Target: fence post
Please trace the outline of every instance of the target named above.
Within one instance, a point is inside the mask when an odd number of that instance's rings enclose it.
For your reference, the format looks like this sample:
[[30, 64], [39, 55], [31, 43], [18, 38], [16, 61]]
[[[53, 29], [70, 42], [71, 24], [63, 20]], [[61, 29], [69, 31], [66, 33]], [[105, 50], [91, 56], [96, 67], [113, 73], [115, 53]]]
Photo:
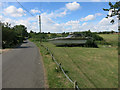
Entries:
[[59, 63], [59, 67], [61, 71], [61, 63]]
[[54, 59], [53, 58], [53, 54], [51, 54], [52, 58], [53, 61]]
[[44, 46], [42, 44], [39, 45]]
[[48, 52], [48, 47], [46, 47], [46, 48]]
[[76, 90], [76, 87], [77, 83], [78, 82], [74, 81], [74, 90]]

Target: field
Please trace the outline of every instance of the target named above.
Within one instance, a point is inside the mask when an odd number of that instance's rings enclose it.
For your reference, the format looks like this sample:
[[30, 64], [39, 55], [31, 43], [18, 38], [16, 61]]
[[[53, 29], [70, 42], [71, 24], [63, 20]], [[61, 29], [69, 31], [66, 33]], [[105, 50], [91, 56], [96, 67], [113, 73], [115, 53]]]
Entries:
[[108, 43], [112, 44], [112, 46], [118, 46], [118, 35], [116, 34], [98, 34], [105, 39]]
[[[53, 53], [53, 54], [59, 63], [62, 63], [63, 68], [67, 71], [67, 75], [73, 80], [76, 80], [80, 88], [117, 88], [118, 86], [118, 56], [117, 43], [118, 37], [119, 36], [110, 34], [106, 35], [100, 34], [107, 42], [111, 43], [112, 46], [110, 47], [102, 45], [99, 45], [99, 48], [95, 48], [77, 47], [57, 47], [54, 45], [48, 42], [43, 42], [42, 44], [48, 47]], [[56, 87], [62, 87], [66, 88], [69, 87], [73, 87], [73, 86], [65, 77], [62, 72], [56, 72], [55, 70], [56, 66], [54, 62], [52, 61], [50, 56], [44, 48], [40, 47], [39, 42], [35, 42], [40, 49], [41, 53], [42, 53], [43, 59], [45, 66], [47, 72], [48, 80], [49, 87], [53, 88]]]

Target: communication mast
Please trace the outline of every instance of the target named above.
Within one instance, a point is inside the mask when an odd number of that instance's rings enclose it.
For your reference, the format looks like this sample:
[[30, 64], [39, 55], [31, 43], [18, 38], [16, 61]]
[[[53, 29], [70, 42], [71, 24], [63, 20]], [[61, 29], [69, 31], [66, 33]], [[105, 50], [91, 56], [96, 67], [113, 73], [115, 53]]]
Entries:
[[41, 16], [39, 14], [39, 24], [40, 34], [41, 32]]

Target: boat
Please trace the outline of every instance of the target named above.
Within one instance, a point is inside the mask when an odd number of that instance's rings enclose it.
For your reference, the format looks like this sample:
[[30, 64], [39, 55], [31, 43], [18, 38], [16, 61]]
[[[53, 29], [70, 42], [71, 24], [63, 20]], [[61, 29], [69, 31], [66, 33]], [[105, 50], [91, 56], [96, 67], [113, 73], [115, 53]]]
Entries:
[[48, 41], [52, 43], [57, 46], [70, 45], [85, 45], [88, 39], [90, 39], [90, 37], [86, 37], [81, 34], [71, 34], [66, 37], [60, 37], [49, 39]]

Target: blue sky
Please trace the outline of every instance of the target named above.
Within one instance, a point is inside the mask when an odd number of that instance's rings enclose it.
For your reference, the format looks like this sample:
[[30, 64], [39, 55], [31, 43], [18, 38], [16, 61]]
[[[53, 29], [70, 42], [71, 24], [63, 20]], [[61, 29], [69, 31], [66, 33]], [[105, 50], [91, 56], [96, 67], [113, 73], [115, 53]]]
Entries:
[[109, 8], [108, 2], [20, 2], [30, 13], [34, 15], [35, 16], [32, 16], [23, 8], [16, 2], [4, 2], [6, 3], [1, 3], [0, 5], [2, 5], [2, 21], [11, 23], [13, 26], [18, 24], [22, 24], [26, 26], [28, 29], [28, 33], [31, 29], [32, 30], [36, 32], [40, 31], [39, 30], [38, 25], [38, 15], [41, 14], [42, 32], [68, 32], [81, 31], [85, 31], [90, 29], [92, 31], [110, 31], [112, 30], [117, 31], [117, 18], [115, 17], [113, 17], [116, 21], [113, 25], [109, 23], [112, 18], [107, 19], [105, 18], [108, 13], [108, 12], [103, 11], [102, 7], [103, 8]]

